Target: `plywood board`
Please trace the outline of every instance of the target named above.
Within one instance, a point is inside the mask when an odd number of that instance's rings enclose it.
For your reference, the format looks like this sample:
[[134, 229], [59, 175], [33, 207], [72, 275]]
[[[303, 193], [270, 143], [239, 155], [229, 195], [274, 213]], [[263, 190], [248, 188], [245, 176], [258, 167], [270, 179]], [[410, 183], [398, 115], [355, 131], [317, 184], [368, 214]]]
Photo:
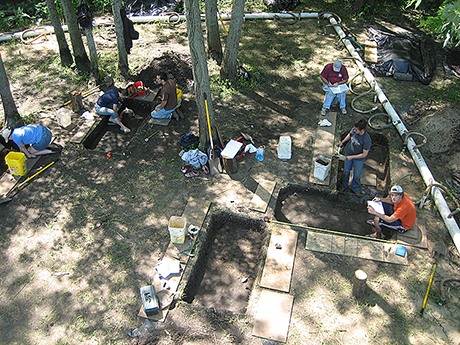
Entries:
[[[412, 229], [405, 233], [396, 233], [397, 242], [398, 244], [407, 245], [420, 248], [426, 249], [428, 248], [426, 230], [426, 225], [425, 221], [417, 218], [417, 227]], [[417, 238], [414, 238], [416, 234]]]
[[152, 102], [154, 102], [156, 98], [161, 90], [162, 89], [159, 89], [151, 90], [147, 88], [147, 92], [146, 95], [142, 96], [138, 96], [130, 99], [137, 101]]
[[171, 120], [170, 118], [168, 119], [161, 119], [151, 118], [149, 121], [150, 124], [165, 126], [168, 126]]
[[306, 249], [323, 252], [331, 252], [332, 239], [332, 235], [330, 234], [316, 232], [308, 231], [307, 236]]
[[[271, 234], [269, 246], [267, 250], [267, 256], [264, 267], [260, 284], [261, 287], [287, 292], [289, 292], [294, 259], [297, 243], [297, 231], [289, 229], [285, 229], [274, 227]], [[276, 247], [278, 243], [281, 247], [279, 250]]]
[[183, 213], [182, 216], [187, 219], [187, 225], [193, 225], [197, 226], [201, 228], [211, 203], [210, 201], [203, 199], [197, 199], [190, 197]]
[[353, 237], [346, 237], [349, 239], [344, 242], [344, 255], [351, 256], [356, 256], [358, 243], [357, 239]]
[[361, 258], [374, 260], [377, 261], [383, 261], [384, 242], [371, 241], [362, 239], [357, 239], [357, 251], [356, 256]]
[[70, 140], [71, 143], [81, 143], [96, 123], [100, 121], [102, 119], [98, 118], [100, 119], [90, 120], [85, 120], [79, 127], [77, 132]]
[[[153, 280], [151, 284], [154, 286], [156, 292], [163, 291], [163, 285], [166, 281], [169, 287], [168, 292], [171, 294], [175, 294], [176, 292], [182, 277], [182, 274], [185, 268], [183, 264], [181, 264], [183, 269], [180, 274], [172, 275], [167, 278], [169, 279], [162, 279], [153, 267]], [[176, 260], [177, 252], [188, 248], [194, 245], [194, 241], [192, 241], [187, 236], [184, 244], [175, 244], [170, 242], [164, 256], [162, 260]], [[168, 314], [169, 310], [167, 308], [161, 311], [158, 315], [147, 316], [141, 305], [138, 317], [145, 318], [156, 321], [164, 322]], [[180, 260], [187, 263], [190, 257], [184, 255], [180, 255]], [[168, 294], [165, 298], [169, 298]]]
[[277, 183], [273, 181], [261, 180], [258, 185], [255, 193], [249, 205], [250, 209], [264, 213], [265, 213], [272, 194], [274, 189]]
[[316, 132], [312, 151], [313, 155], [313, 160], [311, 172], [309, 177], [309, 181], [316, 184], [325, 185], [329, 185], [330, 179], [330, 172], [324, 181], [321, 180], [314, 177], [314, 172], [315, 162], [318, 157], [322, 155], [328, 158], [331, 158], [334, 152], [334, 146], [335, 132], [337, 112], [331, 111], [324, 116], [319, 115], [318, 120], [324, 119], [328, 119], [333, 125], [329, 127], [321, 127], [318, 125]]
[[408, 265], [407, 253], [405, 257], [401, 257], [394, 254], [395, 250], [396, 244], [387, 242], [377, 241], [369, 239], [346, 236], [346, 234], [342, 235], [329, 234], [317, 232], [309, 231], [307, 238], [306, 249], [309, 250], [337, 254], [356, 257], [370, 260], [390, 263]]
[[292, 308], [294, 297], [291, 295], [283, 293], [279, 293], [272, 291], [263, 289], [261, 293], [260, 298], [255, 309], [254, 325], [252, 333], [253, 336], [259, 337], [285, 343], [287, 339]]

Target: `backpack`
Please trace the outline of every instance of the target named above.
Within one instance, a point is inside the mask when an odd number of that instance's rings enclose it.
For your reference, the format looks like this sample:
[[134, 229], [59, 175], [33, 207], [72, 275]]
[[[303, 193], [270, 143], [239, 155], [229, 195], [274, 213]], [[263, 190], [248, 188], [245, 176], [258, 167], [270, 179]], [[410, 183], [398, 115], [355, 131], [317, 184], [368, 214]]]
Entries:
[[189, 133], [182, 135], [179, 141], [181, 146], [188, 150], [189, 149], [194, 149], [197, 147], [198, 147], [199, 142], [199, 138], [192, 133]]
[[78, 8], [77, 13], [77, 21], [81, 28], [86, 29], [91, 28], [93, 19], [92, 15], [89, 8], [87, 4], [82, 3]]

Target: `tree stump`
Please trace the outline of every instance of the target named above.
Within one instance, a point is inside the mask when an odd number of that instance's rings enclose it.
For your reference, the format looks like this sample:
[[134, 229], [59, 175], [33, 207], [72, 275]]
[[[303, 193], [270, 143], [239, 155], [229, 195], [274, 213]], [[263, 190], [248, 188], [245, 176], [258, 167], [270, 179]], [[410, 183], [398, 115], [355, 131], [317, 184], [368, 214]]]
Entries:
[[76, 113], [81, 112], [79, 111], [83, 109], [82, 96], [82, 95], [80, 91], [76, 91], [71, 94], [71, 101], [72, 111], [74, 111]]
[[238, 170], [236, 162], [234, 159], [229, 159], [222, 157], [223, 163], [225, 169], [228, 174], [233, 174], [238, 172]]
[[352, 294], [357, 298], [361, 298], [364, 294], [366, 292], [367, 284], [367, 275], [364, 271], [360, 270], [356, 270], [354, 279], [353, 283]]

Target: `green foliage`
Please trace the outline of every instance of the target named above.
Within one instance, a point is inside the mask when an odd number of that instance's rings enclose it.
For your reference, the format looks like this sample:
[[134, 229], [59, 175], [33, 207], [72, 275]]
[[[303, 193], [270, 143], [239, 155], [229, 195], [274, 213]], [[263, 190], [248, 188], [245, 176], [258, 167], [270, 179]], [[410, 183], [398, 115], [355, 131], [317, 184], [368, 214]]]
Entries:
[[[450, 46], [448, 45], [456, 46], [460, 45], [460, 0], [455, 1], [447, 0], [441, 5], [434, 16], [427, 16], [421, 20], [421, 25], [426, 29], [434, 33], [438, 34], [438, 38], [443, 39], [443, 47]], [[415, 8], [418, 8], [421, 3], [421, 0], [409, 0], [407, 7], [414, 4]]]

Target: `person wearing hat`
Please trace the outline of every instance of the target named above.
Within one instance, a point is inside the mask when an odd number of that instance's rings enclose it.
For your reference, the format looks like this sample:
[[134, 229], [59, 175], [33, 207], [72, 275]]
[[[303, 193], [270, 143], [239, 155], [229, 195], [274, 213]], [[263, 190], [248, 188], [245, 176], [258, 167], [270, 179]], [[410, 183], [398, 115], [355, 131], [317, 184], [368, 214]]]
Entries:
[[342, 183], [342, 187], [344, 191], [348, 188], [351, 170], [353, 169], [353, 176], [351, 189], [355, 193], [359, 193], [361, 190], [361, 181], [360, 183], [361, 176], [364, 166], [365, 160], [370, 150], [372, 143], [371, 137], [366, 131], [367, 121], [364, 119], [359, 119], [354, 125], [354, 126], [343, 140], [336, 145], [341, 148], [347, 140], [348, 142], [344, 149], [344, 154], [346, 158], [344, 165], [344, 171], [345, 175]]
[[100, 96], [95, 105], [96, 112], [100, 115], [110, 115], [109, 121], [120, 126], [120, 129], [125, 133], [129, 133], [130, 129], [125, 126], [119, 119], [119, 111], [122, 105], [119, 99], [125, 99], [127, 96], [127, 92], [125, 89], [121, 89], [113, 88], [104, 93], [102, 96]]
[[346, 91], [336, 94], [334, 94], [330, 88], [332, 87], [336, 87], [339, 85], [347, 83], [349, 78], [347, 70], [340, 60], [337, 60], [332, 63], [327, 64], [324, 68], [320, 75], [320, 79], [322, 80], [323, 84], [323, 89], [326, 93], [325, 99], [321, 113], [324, 117], [330, 108], [333, 100], [337, 96], [342, 114], [347, 114], [346, 105]]
[[368, 220], [367, 223], [375, 228], [376, 232], [372, 234], [368, 235], [368, 237], [375, 238], [382, 238], [382, 227], [389, 229], [391, 231], [397, 231], [403, 234], [414, 226], [416, 218], [416, 210], [413, 201], [406, 195], [405, 195], [402, 187], [398, 185], [395, 185], [391, 188], [389, 198], [374, 198], [373, 201], [378, 201], [382, 202], [385, 214], [378, 213], [372, 206], [368, 206], [368, 213], [374, 215], [374, 220]]
[[46, 127], [38, 125], [28, 126], [14, 128], [5, 128], [2, 132], [2, 136], [7, 144], [10, 140], [13, 142], [19, 147], [19, 150], [25, 154], [27, 158], [34, 158], [39, 155], [44, 155], [58, 152], [62, 149], [56, 144], [51, 144], [52, 134], [50, 130]]

